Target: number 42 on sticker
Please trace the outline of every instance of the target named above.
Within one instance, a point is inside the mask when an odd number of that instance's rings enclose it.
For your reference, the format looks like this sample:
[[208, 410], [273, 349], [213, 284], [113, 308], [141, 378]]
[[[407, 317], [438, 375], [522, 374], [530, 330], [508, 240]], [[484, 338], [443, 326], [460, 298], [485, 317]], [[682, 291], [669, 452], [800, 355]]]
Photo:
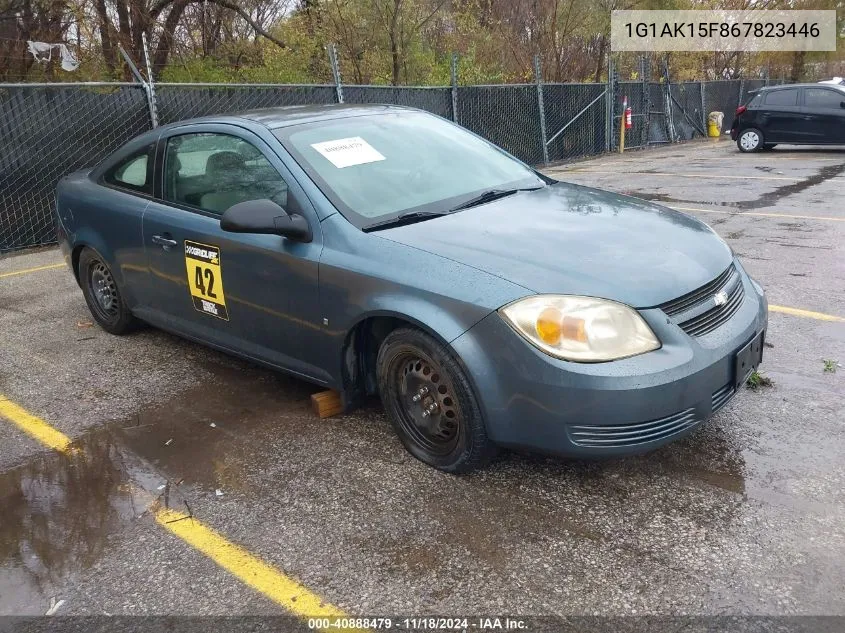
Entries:
[[210, 268], [204, 268], [198, 265], [195, 268], [195, 287], [199, 290], [200, 294], [211, 299], [215, 299], [218, 297], [214, 292], [214, 288], [215, 278], [213, 272]]
[[219, 247], [186, 240], [185, 245], [185, 257], [188, 286], [194, 307], [200, 312], [228, 321], [228, 314], [223, 287], [221, 258]]

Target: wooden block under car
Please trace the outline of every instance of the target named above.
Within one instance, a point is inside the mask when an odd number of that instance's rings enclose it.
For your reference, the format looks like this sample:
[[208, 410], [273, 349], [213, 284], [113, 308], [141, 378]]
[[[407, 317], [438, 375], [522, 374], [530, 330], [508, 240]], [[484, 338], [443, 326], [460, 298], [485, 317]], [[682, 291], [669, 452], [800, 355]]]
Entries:
[[326, 418], [343, 413], [343, 405], [340, 392], [333, 390], [329, 390], [316, 393], [311, 395], [312, 408], [319, 418]]

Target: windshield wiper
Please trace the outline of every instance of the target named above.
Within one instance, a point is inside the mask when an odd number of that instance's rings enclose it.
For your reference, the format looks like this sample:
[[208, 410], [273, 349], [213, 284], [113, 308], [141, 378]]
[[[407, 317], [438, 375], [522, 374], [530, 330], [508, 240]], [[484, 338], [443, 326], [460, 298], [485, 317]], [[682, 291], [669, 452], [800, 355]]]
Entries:
[[443, 212], [409, 212], [396, 217], [376, 222], [366, 226], [362, 230], [366, 232], [382, 229], [396, 227], [447, 215], [449, 213]]
[[366, 232], [401, 226], [447, 215], [454, 212], [489, 202], [523, 191], [534, 191], [546, 185], [536, 187], [519, 188], [509, 189], [495, 189], [489, 190], [445, 212], [408, 212], [395, 217], [373, 223], [362, 228]]
[[458, 211], [476, 206], [509, 196], [521, 191], [534, 191], [543, 187], [531, 187], [529, 188], [499, 189], [494, 189], [486, 191], [475, 197], [451, 209], [452, 212]]

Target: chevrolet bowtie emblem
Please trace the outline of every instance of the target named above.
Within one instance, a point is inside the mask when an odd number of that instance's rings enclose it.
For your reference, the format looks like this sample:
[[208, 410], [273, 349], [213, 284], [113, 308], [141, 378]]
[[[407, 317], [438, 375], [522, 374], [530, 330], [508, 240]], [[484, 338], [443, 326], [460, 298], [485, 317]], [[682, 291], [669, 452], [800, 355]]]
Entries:
[[724, 291], [720, 291], [714, 295], [714, 301], [716, 306], [721, 306], [728, 302], [728, 294]]

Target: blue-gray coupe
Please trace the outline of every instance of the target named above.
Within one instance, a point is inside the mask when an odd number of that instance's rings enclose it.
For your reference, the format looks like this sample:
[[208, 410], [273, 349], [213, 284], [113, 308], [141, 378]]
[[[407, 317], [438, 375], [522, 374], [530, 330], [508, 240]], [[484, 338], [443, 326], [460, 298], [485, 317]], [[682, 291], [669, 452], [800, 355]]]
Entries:
[[552, 180], [467, 130], [434, 115], [398, 106], [336, 106], [277, 108], [184, 121], [157, 128], [130, 141], [97, 166], [65, 177], [57, 187], [58, 240], [96, 322], [111, 334], [124, 334], [143, 322], [338, 391], [347, 410], [376, 393], [404, 446], [421, 461], [448, 472], [464, 472], [484, 464], [499, 447], [517, 447], [575, 457], [614, 456], [646, 451], [693, 431], [729, 400], [761, 361], [767, 318], [767, 299], [723, 240], [703, 222], [651, 202]]

